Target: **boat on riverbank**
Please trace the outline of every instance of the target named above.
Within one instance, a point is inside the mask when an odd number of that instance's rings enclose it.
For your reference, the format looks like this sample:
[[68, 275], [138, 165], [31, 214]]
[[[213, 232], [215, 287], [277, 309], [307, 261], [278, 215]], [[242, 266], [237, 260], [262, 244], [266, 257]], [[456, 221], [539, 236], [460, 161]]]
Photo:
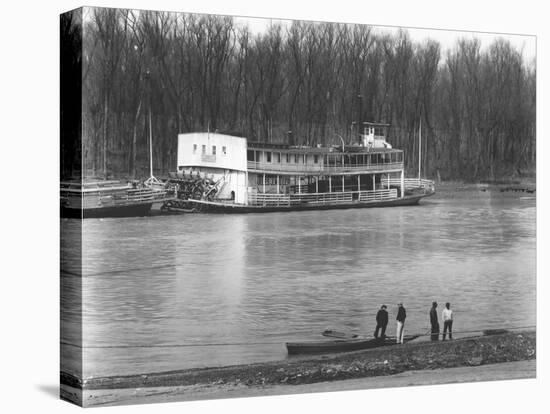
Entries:
[[[345, 352], [376, 348], [386, 346], [397, 345], [395, 338], [386, 337], [384, 338], [364, 338], [340, 339], [316, 341], [294, 342], [287, 342], [286, 347], [289, 355], [306, 354], [317, 354], [330, 353]], [[409, 335], [404, 337], [404, 343], [414, 340], [421, 335]]]
[[435, 194], [434, 181], [417, 178], [405, 178], [404, 159], [403, 151], [393, 148], [380, 133], [385, 124], [365, 123], [364, 133], [357, 142], [346, 146], [343, 140], [341, 146], [294, 146], [283, 144], [249, 142], [246, 138], [215, 133], [191, 133], [179, 135], [176, 180], [194, 176], [206, 177], [216, 184], [216, 188], [203, 197], [195, 195], [165, 207], [169, 211], [192, 209], [202, 212], [223, 213], [249, 213], [308, 210], [404, 206], [417, 204], [423, 198]]
[[158, 191], [136, 184], [105, 180], [84, 180], [82, 181], [66, 181], [60, 183], [61, 216], [67, 218], [90, 218], [113, 217], [130, 217], [145, 216], [149, 214], [152, 204], [162, 196]]

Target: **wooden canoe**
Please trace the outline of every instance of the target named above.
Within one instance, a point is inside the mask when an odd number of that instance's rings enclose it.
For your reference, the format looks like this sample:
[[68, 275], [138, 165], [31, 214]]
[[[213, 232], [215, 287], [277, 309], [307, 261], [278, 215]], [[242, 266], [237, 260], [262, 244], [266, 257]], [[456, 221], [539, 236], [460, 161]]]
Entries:
[[[385, 338], [371, 338], [367, 339], [363, 338], [355, 339], [342, 339], [318, 341], [298, 342], [287, 342], [286, 344], [287, 350], [289, 355], [306, 354], [318, 354], [344, 352], [368, 349], [386, 346], [396, 345], [396, 339], [387, 337]], [[418, 335], [410, 335], [404, 337], [404, 342], [408, 342], [418, 337]]]

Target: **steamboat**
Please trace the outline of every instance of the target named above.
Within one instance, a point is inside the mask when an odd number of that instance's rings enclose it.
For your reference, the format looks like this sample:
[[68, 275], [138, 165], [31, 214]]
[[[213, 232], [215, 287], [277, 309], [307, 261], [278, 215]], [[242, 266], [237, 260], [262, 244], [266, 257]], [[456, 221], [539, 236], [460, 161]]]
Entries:
[[169, 181], [174, 185], [192, 177], [205, 179], [212, 184], [207, 192], [196, 192], [178, 200], [176, 187], [175, 199], [164, 205], [162, 209], [170, 211], [194, 211], [218, 213], [254, 213], [322, 209], [340, 209], [415, 205], [423, 198], [435, 194], [434, 181], [419, 178], [405, 178], [403, 151], [392, 147], [380, 132], [387, 124], [365, 122], [359, 142], [349, 145], [334, 146], [328, 147], [314, 146], [294, 146], [281, 144], [250, 142], [243, 137], [209, 132], [178, 134], [177, 170]]

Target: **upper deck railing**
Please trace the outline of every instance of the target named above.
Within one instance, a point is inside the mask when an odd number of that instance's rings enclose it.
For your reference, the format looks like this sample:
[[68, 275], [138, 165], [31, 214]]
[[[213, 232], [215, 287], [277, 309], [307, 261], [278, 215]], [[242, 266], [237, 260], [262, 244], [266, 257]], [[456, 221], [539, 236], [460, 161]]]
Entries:
[[349, 173], [372, 172], [380, 171], [399, 170], [403, 169], [403, 162], [374, 163], [361, 165], [334, 165], [312, 164], [301, 164], [275, 163], [248, 161], [247, 166], [249, 172], [272, 173], [285, 173], [290, 174], [294, 173], [305, 174], [336, 174]]

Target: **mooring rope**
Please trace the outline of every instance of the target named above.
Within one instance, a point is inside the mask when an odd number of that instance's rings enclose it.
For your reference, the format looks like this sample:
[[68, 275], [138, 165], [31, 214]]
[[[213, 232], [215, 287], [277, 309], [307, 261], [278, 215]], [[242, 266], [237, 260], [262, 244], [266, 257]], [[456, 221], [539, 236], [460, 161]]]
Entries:
[[[220, 343], [198, 343], [194, 344], [190, 343], [176, 344], [169, 344], [151, 345], [147, 344], [127, 345], [109, 345], [85, 346], [66, 341], [60, 341], [60, 344], [83, 349], [106, 349], [145, 348], [170, 348], [193, 347], [229, 346], [242, 346], [265, 345], [281, 345], [287, 342], [291, 342], [295, 340], [278, 340], [280, 341], [258, 342], [242, 342]], [[505, 331], [523, 329], [531, 329], [536, 328], [536, 324], [529, 326], [525, 326], [502, 328], [489, 328], [461, 331], [453, 331], [452, 334], [476, 333], [491, 330], [501, 330]], [[358, 336], [354, 338], [348, 338], [351, 340], [363, 340], [374, 339], [369, 337]], [[407, 336], [423, 337], [424, 336], [431, 336], [431, 333], [424, 334], [406, 335]], [[315, 343], [320, 341], [316, 340], [306, 341], [299, 341], [302, 343]], [[387, 336], [388, 339], [395, 339], [395, 337]], [[332, 338], [335, 339], [346, 340], [346, 338]], [[441, 331], [438, 335], [444, 335]]]

